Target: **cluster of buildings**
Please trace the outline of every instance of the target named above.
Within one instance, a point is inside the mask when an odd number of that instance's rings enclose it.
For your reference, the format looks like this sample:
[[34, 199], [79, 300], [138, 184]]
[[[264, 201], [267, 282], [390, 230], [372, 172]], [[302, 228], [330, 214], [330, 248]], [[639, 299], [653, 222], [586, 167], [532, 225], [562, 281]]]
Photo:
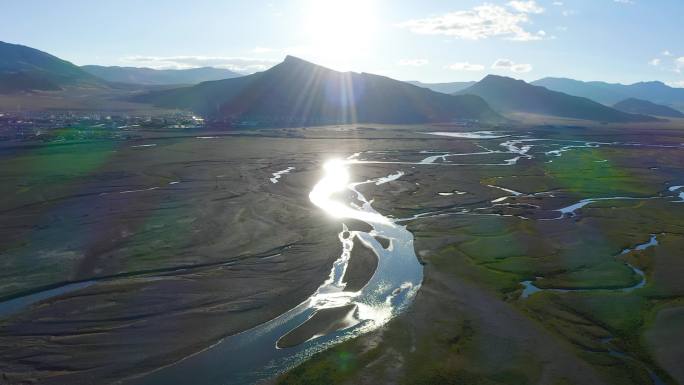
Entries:
[[64, 139], [65, 134], [70, 139], [86, 139], [90, 137], [125, 137], [129, 133], [136, 130], [161, 128], [170, 129], [203, 129], [205, 125], [204, 119], [190, 114], [180, 113], [157, 116], [143, 116], [123, 114], [103, 114], [95, 112], [4, 112], [0, 111], [0, 141], [15, 140], [33, 140], [46, 141]]

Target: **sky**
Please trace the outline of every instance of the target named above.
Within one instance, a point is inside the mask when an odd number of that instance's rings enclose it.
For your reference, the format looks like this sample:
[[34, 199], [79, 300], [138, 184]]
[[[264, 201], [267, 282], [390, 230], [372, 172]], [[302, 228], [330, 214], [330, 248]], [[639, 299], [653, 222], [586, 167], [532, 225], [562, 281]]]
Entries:
[[491, 73], [532, 81], [547, 76], [626, 83], [657, 80], [684, 88], [684, 0], [301, 0], [280, 1], [268, 0], [237, 1], [233, 0], [128, 0], [106, 1], [78, 0], [2, 0], [0, 40], [34, 47], [80, 65], [90, 64], [176, 68], [215, 66], [247, 73], [263, 70], [281, 61], [288, 54], [339, 70], [375, 73], [402, 80], [441, 82], [477, 80]]

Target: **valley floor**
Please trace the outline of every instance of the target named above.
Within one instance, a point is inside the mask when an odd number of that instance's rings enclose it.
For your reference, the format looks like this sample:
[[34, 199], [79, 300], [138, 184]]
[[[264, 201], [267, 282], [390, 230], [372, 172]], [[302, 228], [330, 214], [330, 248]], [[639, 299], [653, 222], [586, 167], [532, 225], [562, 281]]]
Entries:
[[[410, 308], [380, 329], [327, 349], [271, 381], [286, 384], [682, 384], [684, 304], [684, 130], [675, 126], [651, 127], [503, 126], [466, 129], [492, 131], [473, 138], [433, 135], [427, 132], [462, 131], [463, 127], [435, 126], [399, 127], [368, 125], [233, 132], [195, 132], [184, 130], [147, 130], [123, 139], [0, 143], [0, 265], [0, 383], [101, 384], [130, 380], [209, 347], [221, 339], [274, 318], [307, 299], [326, 278], [341, 249], [338, 235], [343, 223], [356, 230], [361, 224], [327, 217], [307, 197], [325, 160], [356, 155], [349, 171], [357, 182], [403, 172], [397, 180], [362, 186], [362, 191], [380, 213], [395, 219], [414, 234], [416, 253], [424, 264], [424, 281]], [[359, 254], [350, 281], [366, 280], [373, 260]]]

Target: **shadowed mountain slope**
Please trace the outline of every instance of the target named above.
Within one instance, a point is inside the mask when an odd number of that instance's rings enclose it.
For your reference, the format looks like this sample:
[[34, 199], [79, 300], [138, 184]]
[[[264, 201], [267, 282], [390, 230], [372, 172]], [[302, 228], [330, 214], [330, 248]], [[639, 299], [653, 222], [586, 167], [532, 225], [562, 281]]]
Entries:
[[502, 112], [522, 112], [577, 119], [607, 122], [631, 122], [654, 121], [658, 119], [649, 116], [629, 114], [603, 105], [588, 99], [569, 95], [529, 84], [523, 81], [495, 75], [488, 75], [478, 83], [460, 92], [461, 95], [470, 94], [480, 96], [496, 110]]
[[20, 45], [0, 42], [0, 93], [8, 93], [38, 90], [59, 90], [66, 86], [106, 87], [105, 82], [98, 78], [84, 71], [79, 67], [71, 63], [39, 50]]
[[684, 88], [675, 88], [658, 81], [644, 82], [635, 83], [630, 85], [609, 83], [598, 81], [585, 82], [566, 78], [549, 78], [551, 77], [538, 80], [532, 83], [552, 90], [565, 93], [576, 96], [585, 97], [606, 105], [613, 105], [623, 100], [630, 98], [635, 98], [649, 101], [654, 103], [672, 106], [682, 110], [684, 107]]
[[684, 113], [670, 107], [635, 98], [629, 98], [614, 105], [613, 108], [625, 112], [636, 114], [643, 114], [657, 116], [679, 118], [684, 118]]
[[238, 78], [202, 83], [192, 87], [148, 93], [135, 97], [134, 101], [150, 103], [160, 107], [189, 109], [207, 116], [235, 121], [249, 121], [255, 124], [323, 124], [367, 122], [395, 124], [406, 123], [446, 122], [462, 119], [500, 121], [504, 119], [496, 113], [479, 97], [470, 95], [456, 96], [439, 93], [385, 77], [366, 73], [338, 72], [288, 55], [283, 62], [266, 71]]

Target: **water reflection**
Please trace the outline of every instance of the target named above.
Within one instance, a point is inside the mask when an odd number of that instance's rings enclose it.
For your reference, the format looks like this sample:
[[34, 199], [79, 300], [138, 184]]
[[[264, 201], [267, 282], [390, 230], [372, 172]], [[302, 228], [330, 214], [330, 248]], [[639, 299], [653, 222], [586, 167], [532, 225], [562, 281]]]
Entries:
[[317, 206], [330, 215], [336, 218], [348, 218], [361, 220], [366, 222], [392, 224], [387, 218], [375, 212], [358, 210], [353, 208], [349, 205], [333, 199], [334, 195], [349, 188], [350, 180], [350, 175], [347, 166], [355, 161], [345, 161], [337, 159], [333, 159], [326, 162], [323, 167], [325, 172], [324, 176], [314, 187], [309, 195], [310, 201]]
[[[378, 328], [400, 313], [411, 303], [422, 283], [423, 269], [414, 252], [413, 235], [403, 226], [395, 223], [374, 210], [369, 200], [357, 190], [359, 186], [398, 179], [404, 174], [400, 171], [381, 178], [352, 183], [349, 167], [360, 163], [350, 159], [344, 161], [335, 159], [327, 162], [323, 166], [324, 174], [309, 194], [310, 201], [329, 215], [343, 219], [356, 219], [367, 223], [373, 229], [368, 232], [350, 230], [344, 224], [338, 236], [342, 246], [341, 254], [334, 263], [326, 280], [311, 297], [296, 307], [268, 322], [222, 340], [212, 347], [175, 364], [128, 383], [135, 384], [152, 384], [189, 383], [201, 385], [256, 383], [289, 369], [316, 353], [361, 334]], [[347, 291], [344, 277], [354, 247], [369, 247], [378, 257], [377, 268], [365, 286], [356, 291]], [[332, 328], [306, 330], [308, 323], [315, 323], [315, 316], [326, 311], [345, 313]], [[352, 207], [350, 203], [337, 200], [345, 191], [351, 192], [362, 205]], [[297, 341], [295, 337], [279, 345], [284, 338], [298, 330], [304, 330], [305, 341]], [[389, 240], [391, 247], [385, 249], [377, 238]]]
[[[422, 267], [418, 262], [413, 250], [413, 237], [404, 226], [399, 226], [373, 209], [369, 202], [358, 190], [359, 186], [367, 184], [379, 185], [399, 178], [405, 174], [400, 171], [387, 176], [362, 182], [351, 183], [349, 168], [356, 161], [335, 159], [326, 162], [323, 168], [325, 173], [323, 177], [314, 187], [309, 195], [311, 202], [333, 217], [356, 219], [367, 223], [374, 228], [371, 232], [349, 231], [345, 225], [339, 239], [343, 245], [343, 254], [335, 263], [328, 279], [311, 298], [311, 307], [318, 309], [355, 305], [355, 317], [358, 325], [368, 331], [382, 325], [409, 303], [422, 281]], [[344, 291], [346, 284], [343, 280], [355, 237], [365, 246], [372, 249], [379, 258], [378, 267], [368, 283], [358, 292]], [[346, 203], [335, 199], [335, 195], [346, 190], [354, 192], [357, 200], [363, 203], [361, 207], [353, 207]], [[376, 240], [378, 236], [386, 238], [399, 246], [386, 249]]]

